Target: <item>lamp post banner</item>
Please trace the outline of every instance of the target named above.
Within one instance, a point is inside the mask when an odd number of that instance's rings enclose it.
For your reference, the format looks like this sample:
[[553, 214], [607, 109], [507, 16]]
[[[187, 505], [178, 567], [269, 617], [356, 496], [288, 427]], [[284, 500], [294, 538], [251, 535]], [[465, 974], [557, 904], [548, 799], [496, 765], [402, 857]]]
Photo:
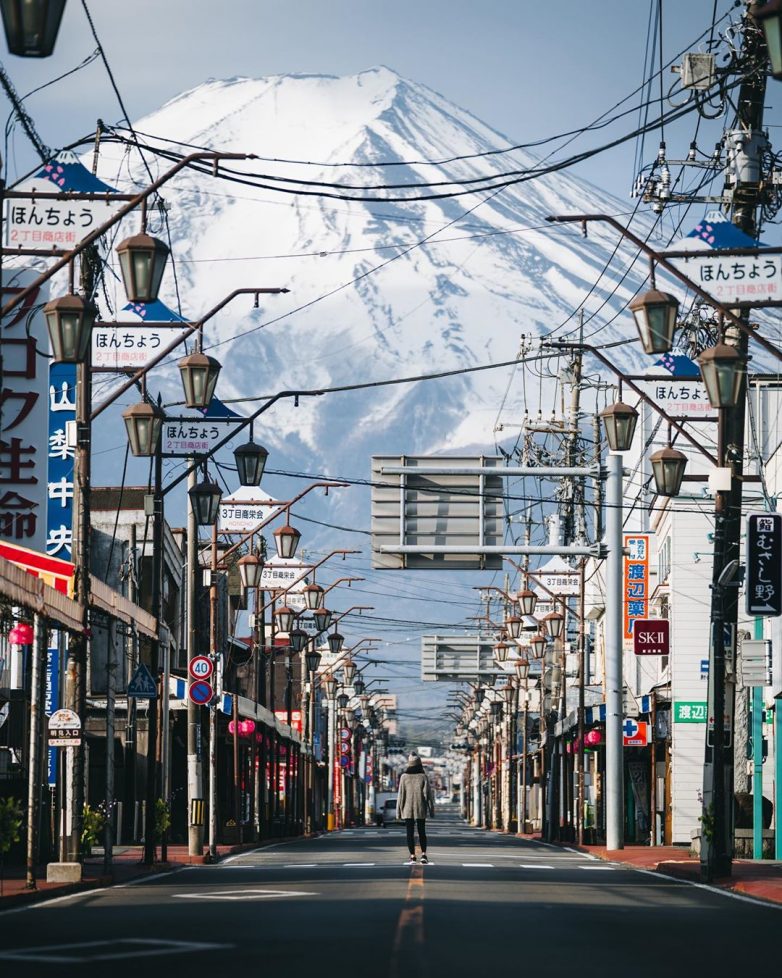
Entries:
[[746, 549], [746, 608], [749, 615], [774, 617], [782, 614], [782, 514], [772, 513], [752, 513], [747, 516]]

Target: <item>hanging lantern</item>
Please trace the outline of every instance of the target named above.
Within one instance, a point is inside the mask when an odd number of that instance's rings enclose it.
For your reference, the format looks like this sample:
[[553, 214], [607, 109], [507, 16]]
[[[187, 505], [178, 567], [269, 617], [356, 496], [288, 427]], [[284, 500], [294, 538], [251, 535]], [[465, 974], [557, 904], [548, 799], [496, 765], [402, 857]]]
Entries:
[[514, 687], [509, 683], [500, 689], [500, 693], [501, 692], [504, 698], [505, 702], [508, 706], [512, 705], [514, 694]]
[[327, 640], [328, 642], [330, 652], [334, 655], [338, 655], [342, 650], [344, 642], [344, 637], [336, 631], [329, 635]]
[[630, 450], [638, 419], [638, 411], [630, 405], [617, 401], [605, 408], [600, 414], [603, 421], [610, 450], [614, 452], [625, 452]]
[[343, 664], [343, 678], [346, 686], [352, 686], [356, 671], [356, 667], [354, 662], [348, 658]]
[[750, 16], [761, 24], [765, 35], [772, 76], [778, 80], [782, 80], [782, 0], [767, 0], [761, 7], [754, 3], [750, 9]]
[[520, 637], [523, 626], [523, 619], [516, 615], [512, 615], [504, 620], [505, 628], [512, 639], [516, 639]]
[[130, 303], [148, 303], [157, 301], [161, 282], [170, 249], [161, 241], [143, 232], [125, 239], [117, 248], [121, 273], [126, 294]]
[[544, 652], [547, 644], [545, 635], [538, 633], [532, 637], [530, 641], [530, 646], [533, 656], [537, 659], [542, 658]]
[[319, 667], [321, 659], [321, 654], [317, 649], [313, 648], [305, 652], [305, 662], [306, 668], [309, 673], [316, 673]]
[[502, 714], [502, 702], [499, 700], [494, 700], [490, 705], [490, 710], [492, 718], [496, 720], [501, 718]]
[[216, 524], [222, 494], [220, 487], [205, 476], [204, 480], [188, 491], [197, 525], [211, 526]]
[[536, 593], [528, 588], [524, 588], [518, 592], [516, 599], [519, 605], [522, 616], [533, 616], [537, 602], [537, 597]]
[[322, 607], [314, 609], [313, 616], [318, 633], [326, 631], [330, 627], [332, 616], [332, 612]]
[[679, 494], [687, 461], [686, 455], [668, 446], [654, 453], [650, 458], [657, 494], [663, 496], [674, 497]]
[[234, 451], [234, 457], [237, 468], [237, 472], [240, 485], [246, 487], [257, 487], [261, 481], [269, 452], [263, 447], [252, 440], [237, 447]]
[[712, 408], [734, 407], [737, 403], [742, 389], [742, 384], [746, 363], [735, 348], [724, 343], [720, 343], [703, 351], [697, 360]]
[[19, 622], [12, 627], [8, 633], [8, 640], [9, 644], [19, 646], [32, 645], [34, 641], [34, 632], [33, 628], [29, 623], [23, 622]]
[[366, 685], [360, 674], [354, 679], [353, 684], [354, 691], [357, 696], [363, 696], [365, 691]]
[[274, 531], [273, 535], [278, 556], [282, 559], [292, 559], [295, 555], [301, 535], [297, 529], [287, 524]]
[[479, 705], [484, 701], [486, 690], [480, 685], [475, 688], [474, 693], [475, 700], [477, 705]]
[[648, 354], [653, 354], [669, 352], [673, 344], [673, 337], [678, 314], [679, 302], [673, 295], [653, 289], [630, 302], [629, 307], [633, 314], [644, 351]]
[[517, 677], [522, 683], [527, 681], [529, 674], [530, 664], [528, 660], [516, 660], [515, 667]]
[[350, 698], [347, 693], [341, 692], [337, 697], [337, 705], [340, 710], [346, 710], [348, 706]]
[[305, 586], [303, 592], [307, 609], [313, 611], [320, 607], [323, 601], [324, 590], [319, 584], [313, 583]]
[[260, 583], [263, 566], [263, 562], [258, 554], [253, 553], [245, 555], [238, 560], [237, 564], [242, 585], [245, 591], [258, 587]]
[[0, 5], [9, 52], [18, 56], [43, 58], [51, 55], [55, 44], [65, 6], [65, 0], [0, 0]]
[[289, 632], [289, 643], [294, 653], [300, 653], [306, 646], [309, 640], [309, 635], [304, 629], [296, 628]]
[[185, 402], [189, 408], [207, 408], [212, 400], [221, 368], [220, 363], [214, 358], [199, 352], [195, 352], [181, 359], [178, 363], [185, 397]]
[[337, 682], [336, 678], [331, 673], [327, 673], [321, 681], [321, 684], [324, 692], [327, 699], [333, 700], [336, 694]]
[[91, 333], [97, 313], [95, 306], [78, 295], [71, 293], [46, 303], [43, 310], [51, 343], [53, 362], [85, 363], [88, 358], [91, 340]]
[[507, 660], [510, 646], [505, 641], [499, 641], [494, 647], [494, 657], [500, 664]]
[[290, 633], [293, 628], [293, 624], [296, 617], [296, 612], [290, 607], [284, 605], [277, 608], [274, 612], [274, 618], [279, 632], [286, 633]]
[[151, 457], [155, 454], [159, 441], [162, 425], [165, 415], [161, 408], [154, 404], [144, 401], [125, 410], [122, 415], [126, 427], [131, 453], [136, 457]]
[[547, 633], [551, 638], [556, 639], [560, 638], [563, 632], [564, 626], [564, 616], [558, 612], [552, 611], [542, 619], [543, 625]]

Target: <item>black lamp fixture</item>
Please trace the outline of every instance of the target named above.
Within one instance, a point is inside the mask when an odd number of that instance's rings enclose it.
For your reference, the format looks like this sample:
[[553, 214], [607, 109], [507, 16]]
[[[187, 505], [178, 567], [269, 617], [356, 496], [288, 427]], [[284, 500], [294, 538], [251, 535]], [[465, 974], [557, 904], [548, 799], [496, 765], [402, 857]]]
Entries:
[[83, 363], [87, 360], [91, 341], [91, 332], [97, 313], [95, 306], [72, 292], [45, 304], [43, 310], [51, 343], [53, 362]]
[[564, 627], [564, 617], [560, 612], [553, 611], [542, 618], [543, 625], [548, 635], [554, 639], [558, 639], [562, 635]]
[[354, 679], [353, 684], [354, 691], [357, 696], [363, 696], [365, 692], [366, 685], [360, 674]]
[[605, 429], [610, 451], [618, 453], [629, 451], [631, 447], [638, 420], [638, 410], [621, 401], [621, 383], [617, 401], [607, 407], [600, 413]]
[[771, 75], [778, 80], [782, 80], [782, 0], [768, 0], [761, 7], [754, 3], [750, 9], [750, 15], [761, 24], [765, 35], [769, 58], [771, 65]]
[[234, 451], [234, 456], [240, 485], [246, 487], [255, 487], [260, 484], [268, 457], [268, 450], [261, 445], [255, 442], [251, 440], [237, 447]]
[[209, 479], [206, 467], [204, 467], [203, 480], [188, 491], [197, 525], [212, 526], [216, 524], [222, 495], [220, 487]]
[[674, 497], [679, 494], [688, 458], [681, 452], [673, 448], [669, 445], [653, 454], [650, 457], [657, 495], [669, 497]]
[[143, 231], [122, 241], [116, 248], [119, 260], [121, 274], [128, 301], [134, 303], [147, 303], [157, 301], [162, 278], [170, 250], [166, 244]]
[[274, 617], [279, 631], [285, 633], [290, 633], [293, 628], [293, 624], [296, 617], [296, 612], [290, 607], [284, 605], [277, 608], [274, 612]]
[[537, 594], [526, 586], [516, 594], [516, 600], [519, 605], [522, 616], [533, 616], [537, 602]]
[[738, 404], [746, 363], [734, 346], [721, 342], [703, 351], [697, 360], [712, 408], [732, 407]]
[[349, 658], [344, 661], [342, 668], [345, 686], [352, 686], [356, 671], [356, 664]]
[[678, 312], [679, 302], [673, 295], [657, 290], [654, 285], [654, 280], [652, 276], [652, 289], [630, 302], [629, 307], [633, 314], [644, 351], [648, 354], [668, 353], [672, 347]]
[[304, 650], [310, 638], [309, 634], [304, 630], [300, 628], [294, 628], [289, 633], [289, 643], [294, 653], [299, 653]]
[[189, 408], [202, 409], [208, 407], [213, 397], [221, 366], [217, 360], [200, 352], [195, 352], [183, 358], [178, 362], [185, 398], [185, 402]]
[[0, 11], [2, 15], [9, 52], [18, 56], [43, 58], [51, 55], [56, 41], [66, 0], [0, 0]]
[[474, 689], [474, 694], [475, 700], [477, 705], [480, 705], [483, 701], [485, 697], [486, 691], [484, 687], [479, 685]]
[[126, 427], [131, 453], [136, 457], [152, 457], [156, 451], [165, 415], [160, 407], [147, 401], [143, 401], [126, 409], [122, 415]]
[[342, 692], [337, 697], [337, 705], [340, 710], [346, 710], [350, 699], [349, 694]]
[[342, 650], [344, 642], [344, 637], [336, 631], [335, 631], [329, 635], [327, 640], [330, 652], [334, 655], [338, 655]]
[[323, 602], [324, 589], [319, 585], [315, 583], [311, 583], [304, 587], [303, 592], [307, 609], [313, 611], [319, 608]]
[[317, 630], [320, 633], [325, 631], [330, 627], [332, 616], [332, 612], [324, 607], [320, 607], [314, 610], [313, 615]]
[[254, 552], [245, 555], [238, 560], [237, 564], [243, 589], [246, 591], [258, 587], [260, 583], [263, 567], [263, 562], [259, 554]]
[[278, 557], [282, 559], [292, 559], [295, 555], [300, 539], [301, 535], [299, 531], [287, 523], [273, 532]]
[[490, 709], [491, 715], [493, 719], [500, 719], [502, 715], [502, 701], [498, 699], [491, 702]]
[[305, 654], [305, 662], [306, 668], [309, 673], [316, 673], [319, 667], [321, 659], [321, 654], [316, 648], [310, 648]]
[[327, 699], [333, 700], [335, 696], [338, 683], [335, 677], [331, 673], [327, 673], [322, 679], [321, 684]]

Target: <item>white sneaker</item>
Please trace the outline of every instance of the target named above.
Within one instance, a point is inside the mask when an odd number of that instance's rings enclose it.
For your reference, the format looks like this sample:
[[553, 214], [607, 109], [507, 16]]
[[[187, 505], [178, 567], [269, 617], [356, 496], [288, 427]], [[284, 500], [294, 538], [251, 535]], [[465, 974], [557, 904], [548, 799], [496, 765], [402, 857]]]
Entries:
[[407, 860], [408, 864], [414, 864], [416, 863], [416, 859], [415, 855], [410, 855], [409, 859]]
[[429, 861], [426, 854], [423, 854], [421, 858], [421, 863], [424, 864], [428, 864]]

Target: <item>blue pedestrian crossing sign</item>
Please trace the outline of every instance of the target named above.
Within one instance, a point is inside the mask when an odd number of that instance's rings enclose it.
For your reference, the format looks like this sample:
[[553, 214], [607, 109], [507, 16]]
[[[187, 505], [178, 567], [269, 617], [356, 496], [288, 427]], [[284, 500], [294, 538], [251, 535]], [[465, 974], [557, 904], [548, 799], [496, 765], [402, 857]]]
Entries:
[[147, 666], [142, 662], [138, 666], [127, 688], [127, 696], [131, 698], [157, 699], [157, 689], [155, 681]]

